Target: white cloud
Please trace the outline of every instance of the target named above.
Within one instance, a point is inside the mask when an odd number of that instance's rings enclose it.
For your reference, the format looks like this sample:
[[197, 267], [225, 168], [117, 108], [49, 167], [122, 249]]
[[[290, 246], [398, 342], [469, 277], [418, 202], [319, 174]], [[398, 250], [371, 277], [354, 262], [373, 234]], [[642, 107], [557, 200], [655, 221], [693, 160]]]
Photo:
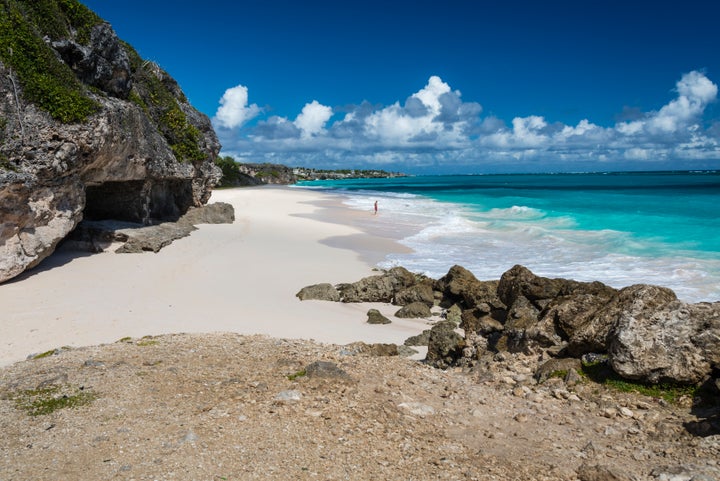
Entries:
[[707, 105], [715, 100], [717, 96], [717, 86], [703, 74], [695, 70], [682, 76], [676, 85], [678, 97], [664, 106], [657, 112], [649, 113], [645, 119], [621, 123], [616, 126], [618, 132], [628, 135], [637, 135], [643, 132], [653, 135], [661, 135], [672, 134], [692, 127], [702, 115]]
[[[410, 96], [402, 107], [398, 101], [392, 105], [374, 112], [364, 120], [364, 134], [370, 139], [375, 139], [387, 145], [403, 146], [431, 142], [438, 146], [455, 146], [465, 140], [463, 132], [467, 126], [466, 111], [475, 116], [481, 109], [477, 103], [463, 104], [460, 100], [460, 91], [452, 91], [449, 85], [436, 76], [432, 76], [425, 87]], [[469, 104], [473, 108], [463, 108]]]
[[547, 125], [547, 123], [543, 117], [537, 116], [530, 116], [523, 118], [514, 118], [512, 122], [513, 126], [513, 136], [515, 137], [515, 141], [521, 146], [530, 147], [535, 147], [541, 145], [547, 141], [548, 137], [541, 132]]
[[566, 126], [561, 130], [560, 135], [567, 139], [571, 137], [581, 137], [587, 135], [600, 129], [598, 126], [593, 124], [586, 119], [582, 119], [575, 127]]
[[[426, 86], [412, 96], [421, 101], [424, 105], [428, 107], [434, 115], [439, 115], [441, 107], [439, 97], [444, 94], [452, 91], [449, 85], [441, 80], [439, 76], [431, 76]], [[460, 95], [458, 91], [458, 96]]]
[[637, 121], [627, 122], [623, 122], [616, 125], [616, 129], [619, 133], [630, 136], [638, 134], [642, 132], [644, 128], [644, 121]]
[[332, 108], [321, 104], [314, 99], [312, 102], [305, 105], [300, 113], [293, 123], [301, 130], [304, 137], [309, 137], [313, 135], [316, 135], [322, 132], [327, 121], [332, 117], [333, 113]]
[[689, 98], [693, 102], [705, 104], [709, 103], [715, 100], [717, 95], [718, 90], [717, 86], [712, 82], [703, 74], [697, 71], [693, 71], [685, 74], [677, 84], [678, 91], [681, 96]]
[[[657, 110], [648, 112], [635, 112], [633, 119], [606, 126], [597, 125], [587, 118], [574, 125], [553, 122], [540, 115], [516, 117], [508, 124], [494, 116], [481, 117], [481, 104], [463, 101], [460, 92], [436, 76], [431, 76], [425, 86], [401, 102], [379, 107], [366, 102], [356, 106], [343, 107], [344, 117], [332, 122], [333, 109], [314, 100], [306, 105], [293, 121], [285, 117], [272, 116], [238, 132], [219, 132], [225, 152], [241, 152], [243, 157], [276, 162], [286, 159], [288, 163], [330, 168], [392, 166], [400, 170], [454, 168], [471, 172], [489, 169], [496, 171], [517, 170], [519, 164], [523, 170], [582, 170], [643, 163], [643, 168], [673, 161], [676, 169], [697, 161], [720, 169], [720, 122], [705, 122], [706, 107], [717, 99], [718, 87], [701, 72], [693, 71], [682, 76], [676, 84], [675, 96]], [[217, 123], [240, 125], [259, 113], [257, 106], [247, 106], [247, 90], [243, 86], [236, 97], [224, 96], [216, 119]], [[223, 108], [236, 113], [229, 105], [239, 105], [242, 115], [239, 121], [226, 120]]]
[[242, 85], [236, 85], [238, 86], [227, 89], [220, 100], [220, 106], [215, 115], [216, 122], [219, 126], [232, 129], [241, 126], [259, 114], [261, 110], [256, 104], [248, 105], [248, 88]]

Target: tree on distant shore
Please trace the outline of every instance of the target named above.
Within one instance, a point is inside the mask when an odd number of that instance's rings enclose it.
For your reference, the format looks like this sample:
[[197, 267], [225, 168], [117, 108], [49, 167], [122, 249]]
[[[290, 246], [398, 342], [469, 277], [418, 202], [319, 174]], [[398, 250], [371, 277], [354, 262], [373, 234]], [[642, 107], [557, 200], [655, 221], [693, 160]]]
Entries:
[[218, 185], [220, 187], [228, 187], [242, 184], [242, 182], [244, 175], [240, 172], [239, 165], [231, 156], [218, 156], [215, 161], [216, 165], [222, 169], [222, 177]]

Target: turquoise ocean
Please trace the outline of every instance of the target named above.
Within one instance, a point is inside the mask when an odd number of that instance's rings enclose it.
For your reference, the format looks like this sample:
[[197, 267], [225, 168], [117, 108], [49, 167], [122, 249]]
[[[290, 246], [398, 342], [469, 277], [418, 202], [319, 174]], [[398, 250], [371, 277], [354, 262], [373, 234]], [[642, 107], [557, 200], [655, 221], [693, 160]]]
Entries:
[[304, 182], [299, 187], [317, 189], [340, 195], [346, 206], [371, 213], [374, 202], [378, 200], [379, 214], [370, 221], [411, 249], [411, 253], [391, 254], [378, 266], [386, 268], [398, 265], [437, 278], [457, 263], [469, 269], [480, 279], [496, 279], [514, 264], [522, 264], [539, 275], [589, 281], [598, 280], [617, 288], [644, 282], [670, 287], [685, 302], [720, 301], [720, 171], [702, 172], [665, 172], [420, 176], [385, 179], [364, 179]]

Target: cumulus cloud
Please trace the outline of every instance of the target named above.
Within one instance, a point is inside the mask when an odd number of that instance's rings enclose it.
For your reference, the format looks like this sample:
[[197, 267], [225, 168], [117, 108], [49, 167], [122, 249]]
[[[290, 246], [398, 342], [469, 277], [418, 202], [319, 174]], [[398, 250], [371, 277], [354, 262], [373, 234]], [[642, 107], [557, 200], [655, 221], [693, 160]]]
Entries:
[[241, 126], [259, 114], [261, 110], [256, 104], [248, 105], [248, 88], [242, 85], [237, 86], [227, 89], [220, 100], [220, 106], [217, 111], [214, 118], [218, 126], [232, 129]]
[[442, 146], [455, 146], [468, 140], [465, 134], [469, 122], [476, 120], [481, 108], [479, 104], [473, 103], [465, 104], [460, 100], [461, 92], [452, 90], [449, 85], [436, 76], [432, 76], [425, 87], [410, 96], [402, 107], [399, 102], [377, 111], [366, 117], [364, 124], [364, 133], [368, 139], [374, 139], [386, 145], [405, 146], [415, 143], [437, 142]]
[[293, 123], [301, 130], [304, 137], [309, 137], [321, 133], [324, 129], [326, 122], [330, 119], [333, 114], [332, 108], [321, 104], [318, 101], [314, 100], [312, 102], [305, 105]]
[[[614, 125], [599, 126], [586, 117], [575, 125], [567, 125], [536, 115], [514, 118], [508, 123], [494, 116], [483, 117], [481, 104], [464, 100], [460, 92], [436, 76], [431, 76], [426, 85], [405, 99], [386, 106], [364, 103], [336, 108], [345, 115], [332, 121], [335, 111], [316, 100], [306, 104], [294, 120], [274, 116], [245, 127], [236, 132], [220, 132], [225, 152], [243, 158], [330, 168], [365, 167], [395, 168], [410, 171], [421, 169], [480, 171], [510, 171], [512, 167], [524, 170], [563, 169], [577, 170], [601, 169], [605, 166], [670, 162], [707, 162], [720, 169], [720, 121], [711, 122], [708, 129], [704, 117], [708, 105], [717, 99], [718, 87], [703, 72], [693, 71], [683, 75], [675, 86], [675, 96], [656, 110], [648, 112], [623, 110]], [[260, 113], [256, 105], [247, 106], [247, 89], [242, 87], [234, 98], [226, 92], [215, 120], [223, 126], [240, 125]], [[229, 112], [242, 113], [233, 118]]]
[[621, 133], [627, 135], [638, 135], [643, 134], [660, 135], [671, 134], [686, 130], [698, 121], [708, 104], [716, 100], [718, 87], [703, 74], [695, 71], [686, 74], [677, 82], [676, 87], [678, 94], [677, 98], [665, 105], [657, 112], [650, 113], [643, 119], [617, 124], [617, 130]]

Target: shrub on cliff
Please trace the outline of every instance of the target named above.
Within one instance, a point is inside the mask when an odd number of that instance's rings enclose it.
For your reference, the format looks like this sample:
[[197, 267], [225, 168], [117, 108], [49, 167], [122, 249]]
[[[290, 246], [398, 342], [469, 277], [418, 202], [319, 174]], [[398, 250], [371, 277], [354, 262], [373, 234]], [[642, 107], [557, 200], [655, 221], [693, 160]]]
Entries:
[[88, 42], [90, 29], [102, 20], [76, 0], [7, 0], [0, 5], [0, 58], [16, 74], [25, 99], [46, 111], [55, 119], [64, 123], [81, 122], [98, 109], [98, 104], [88, 96], [84, 85], [79, 81], [70, 68], [56, 57], [51, 47], [42, 40], [46, 36], [52, 40], [64, 37], [68, 37], [71, 33], [68, 26], [75, 31], [77, 40]]
[[241, 175], [238, 164], [229, 156], [218, 156], [215, 161], [216, 165], [222, 169], [222, 177], [219, 184], [222, 187], [238, 185], [241, 179]]

